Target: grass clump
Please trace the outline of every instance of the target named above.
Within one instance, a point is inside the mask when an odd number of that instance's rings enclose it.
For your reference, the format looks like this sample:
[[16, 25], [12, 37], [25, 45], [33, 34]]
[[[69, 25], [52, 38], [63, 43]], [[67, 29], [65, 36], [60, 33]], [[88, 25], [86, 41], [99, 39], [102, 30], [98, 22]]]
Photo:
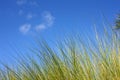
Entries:
[[35, 58], [28, 56], [27, 57], [23, 56], [16, 62], [18, 63], [15, 68], [11, 68], [8, 66], [4, 65], [4, 69], [1, 69], [0, 72], [0, 80], [120, 80], [120, 51], [119, 40], [113, 32], [110, 32], [110, 35], [108, 32], [104, 31], [102, 38], [99, 38], [97, 34], [96, 35], [96, 39], [93, 43], [90, 39], [84, 41], [79, 37], [70, 38], [66, 39], [62, 42], [58, 42], [54, 48], [50, 47], [45, 41], [38, 41], [37, 43], [39, 47], [37, 48], [31, 48], [30, 50], [35, 56]]

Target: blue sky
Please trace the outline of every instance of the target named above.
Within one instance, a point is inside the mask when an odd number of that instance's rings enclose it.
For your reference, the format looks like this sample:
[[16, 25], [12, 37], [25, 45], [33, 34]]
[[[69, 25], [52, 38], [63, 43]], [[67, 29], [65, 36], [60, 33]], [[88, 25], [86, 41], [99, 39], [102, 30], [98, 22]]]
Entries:
[[[32, 44], [32, 37], [38, 35], [36, 36], [41, 36], [45, 38], [48, 42], [57, 40], [65, 37], [66, 34], [72, 34], [81, 33], [85, 34], [86, 33], [90, 35], [92, 38], [93, 32], [92, 33], [94, 24], [97, 26], [98, 30], [102, 29], [103, 22], [105, 22], [107, 18], [107, 22], [113, 25], [117, 14], [120, 12], [120, 0], [1, 0], [0, 3], [0, 60], [9, 60], [10, 57], [8, 56], [13, 55], [17, 55], [12, 49], [11, 44], [15, 47], [24, 52], [24, 51], [29, 44]], [[104, 14], [105, 18], [103, 16]]]

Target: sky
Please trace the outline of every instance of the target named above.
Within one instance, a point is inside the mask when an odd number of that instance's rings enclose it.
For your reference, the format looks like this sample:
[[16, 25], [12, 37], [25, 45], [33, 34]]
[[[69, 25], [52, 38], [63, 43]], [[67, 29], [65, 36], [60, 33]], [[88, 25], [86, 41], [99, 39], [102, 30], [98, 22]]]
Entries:
[[118, 13], [120, 13], [120, 0], [0, 0], [0, 60], [5, 61], [9, 61], [11, 55], [17, 55], [14, 51], [13, 47], [16, 48], [21, 51], [24, 52], [29, 45], [34, 45], [33, 37], [35, 36], [39, 37], [43, 37], [44, 39], [48, 41], [48, 43], [53, 42], [53, 43], [57, 40], [64, 38], [68, 34], [75, 34], [79, 33], [82, 34], [86, 34], [86, 33], [91, 37], [94, 35], [93, 30], [94, 25], [96, 25], [98, 30], [101, 30], [103, 25], [103, 23], [114, 25], [114, 22]]

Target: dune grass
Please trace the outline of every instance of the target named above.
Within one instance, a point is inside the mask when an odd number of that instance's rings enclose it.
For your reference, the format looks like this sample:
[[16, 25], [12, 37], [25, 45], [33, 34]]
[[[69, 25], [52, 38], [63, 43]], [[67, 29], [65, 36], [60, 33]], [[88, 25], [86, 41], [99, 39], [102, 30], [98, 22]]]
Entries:
[[94, 42], [91, 40], [90, 39], [83, 41], [82, 38], [78, 37], [73, 37], [64, 39], [64, 41], [58, 42], [54, 48], [50, 47], [44, 40], [40, 41], [36, 41], [36, 42], [38, 45], [38, 47], [36, 48], [32, 48], [32, 46], [30, 50], [33, 56], [34, 55], [36, 56], [34, 57], [27, 56], [23, 56], [18, 60], [16, 60], [18, 64], [15, 66], [18, 66], [14, 68], [10, 68], [8, 65], [2, 64], [4, 67], [4, 69], [0, 69], [0, 80], [120, 80], [120, 50], [119, 39], [115, 34], [114, 32], [108, 32], [104, 31], [104, 33], [102, 37], [101, 38], [96, 34], [96, 39]]

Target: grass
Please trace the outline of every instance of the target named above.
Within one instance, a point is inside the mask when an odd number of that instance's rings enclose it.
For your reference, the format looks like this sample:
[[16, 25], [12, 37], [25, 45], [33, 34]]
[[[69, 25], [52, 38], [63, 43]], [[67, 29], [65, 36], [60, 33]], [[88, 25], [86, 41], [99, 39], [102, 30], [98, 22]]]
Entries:
[[4, 69], [0, 69], [0, 80], [120, 80], [120, 50], [119, 39], [112, 30], [110, 33], [105, 30], [103, 36], [102, 34], [102, 38], [98, 37], [97, 32], [96, 35], [96, 39], [94, 43], [92, 40], [88, 39], [84, 41], [79, 37], [66, 38], [64, 41], [60, 42], [58, 42], [54, 48], [50, 47], [44, 40], [40, 41], [36, 41], [36, 42], [38, 45], [38, 47], [36, 48], [31, 48], [30, 50], [32, 54], [36, 57], [24, 56], [23, 56], [18, 60], [17, 58], [16, 60], [18, 64], [15, 66], [18, 66], [14, 68], [10, 68], [8, 65], [2, 64], [4, 67]]

